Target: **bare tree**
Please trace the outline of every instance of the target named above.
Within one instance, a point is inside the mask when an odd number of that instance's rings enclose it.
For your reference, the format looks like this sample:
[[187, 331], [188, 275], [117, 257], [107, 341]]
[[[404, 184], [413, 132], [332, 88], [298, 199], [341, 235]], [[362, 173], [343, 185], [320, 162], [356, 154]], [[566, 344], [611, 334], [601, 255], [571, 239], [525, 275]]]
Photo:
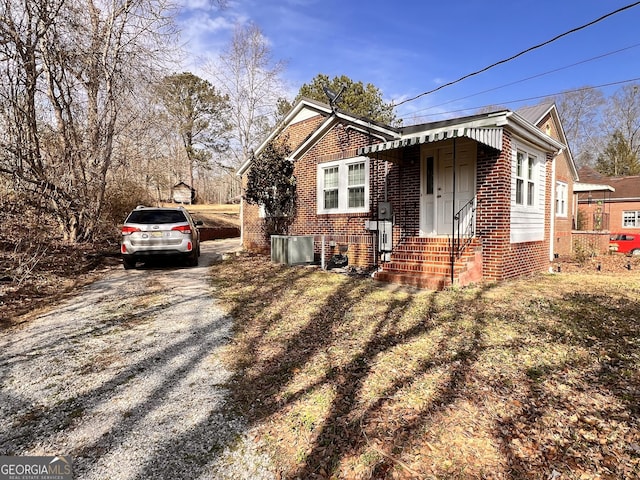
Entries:
[[577, 90], [566, 92], [549, 100], [555, 101], [573, 156], [580, 165], [592, 165], [599, 153], [604, 147], [598, 126], [601, 113], [606, 101], [601, 90], [586, 87]]
[[610, 98], [604, 112], [602, 127], [605, 132], [607, 132], [608, 139], [612, 139], [616, 133], [626, 144], [629, 150], [630, 155], [634, 156], [637, 160], [640, 156], [640, 85], [636, 84], [630, 84], [624, 86], [615, 92]]
[[3, 130], [0, 139], [0, 173], [12, 177], [15, 188], [32, 199], [34, 205], [53, 214], [59, 223], [65, 240], [72, 242], [90, 239], [98, 228], [104, 206], [107, 178], [112, 166], [120, 128], [127, 122], [121, 117], [145, 78], [153, 79], [155, 64], [166, 50], [165, 45], [173, 33], [171, 12], [164, 0], [25, 0], [19, 3], [12, 0], [0, 0], [2, 11], [0, 18], [0, 67], [6, 81], [0, 88], [0, 114]]
[[207, 66], [207, 71], [215, 80], [215, 84], [229, 97], [232, 109], [231, 120], [233, 127], [233, 154], [230, 164], [223, 165], [227, 170], [234, 169], [250, 158], [252, 152], [265, 138], [270, 128], [274, 125], [278, 99], [282, 97], [284, 89], [281, 74], [285, 65], [282, 61], [273, 61], [268, 43], [258, 26], [252, 24], [243, 27], [238, 26], [229, 45], [217, 60], [211, 60]]

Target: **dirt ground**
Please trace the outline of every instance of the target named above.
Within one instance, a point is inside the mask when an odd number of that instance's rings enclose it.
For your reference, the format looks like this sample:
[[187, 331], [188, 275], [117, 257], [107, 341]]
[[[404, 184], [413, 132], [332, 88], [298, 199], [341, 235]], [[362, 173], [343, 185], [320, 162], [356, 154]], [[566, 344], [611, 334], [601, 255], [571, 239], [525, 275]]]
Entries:
[[208, 270], [212, 263], [221, 262], [225, 255], [240, 249], [238, 238], [203, 243], [198, 266], [186, 268], [178, 261], [149, 262], [134, 270], [112, 269], [92, 284], [78, 290], [74, 296], [54, 305], [35, 319], [4, 331], [0, 338], [0, 414], [4, 421], [0, 427], [0, 456], [46, 455], [61, 452], [72, 457], [74, 478], [85, 480], [168, 478], [188, 480], [195, 478], [238, 479], [272, 479], [268, 458], [259, 452], [242, 419], [229, 413], [227, 381], [232, 374], [219, 358], [230, 338], [233, 319], [224, 313], [211, 291]]
[[640, 272], [640, 256], [628, 256], [624, 254], [619, 254], [613, 253], [592, 257], [588, 257], [580, 261], [575, 258], [568, 257], [557, 259], [553, 264], [554, 271], [561, 273], [588, 273], [592, 272], [596, 274], [601, 273], [611, 273], [623, 275], [638, 275]]

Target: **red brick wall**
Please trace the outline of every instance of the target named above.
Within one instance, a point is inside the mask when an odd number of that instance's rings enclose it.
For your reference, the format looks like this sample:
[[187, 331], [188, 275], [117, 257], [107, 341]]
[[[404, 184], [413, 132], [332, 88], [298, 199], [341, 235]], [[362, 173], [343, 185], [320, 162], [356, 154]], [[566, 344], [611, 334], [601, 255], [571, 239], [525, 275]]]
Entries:
[[587, 255], [596, 254], [596, 255], [608, 253], [609, 251], [609, 237], [610, 235], [608, 231], [601, 232], [587, 231], [575, 231], [573, 236], [574, 252], [579, 252]]
[[623, 227], [623, 211], [640, 211], [640, 201], [635, 202], [613, 202], [608, 204], [610, 216], [610, 231], [633, 231], [640, 232], [640, 229], [636, 228]]
[[[572, 211], [573, 206], [572, 195], [574, 182], [572, 172], [569, 163], [568, 155], [564, 151], [555, 158], [556, 180], [567, 184], [568, 191], [567, 202], [567, 217], [562, 217], [555, 215], [555, 204], [552, 210], [554, 217], [554, 231], [553, 235], [554, 243], [554, 253], [561, 255], [570, 255], [572, 252], [572, 238], [573, 222], [576, 212]], [[553, 138], [560, 141], [561, 137], [558, 126], [550, 113], [538, 123], [541, 130]], [[555, 191], [555, 184], [551, 186]]]
[[545, 212], [544, 235], [545, 240], [536, 242], [527, 242], [510, 244], [507, 254], [504, 259], [504, 274], [503, 278], [513, 278], [527, 276], [548, 271], [550, 266], [550, 242], [549, 242], [551, 227], [550, 219], [555, 209], [550, 201], [552, 188], [556, 188], [552, 183], [552, 166], [551, 155], [548, 155], [546, 165], [546, 190], [545, 194], [546, 202]]
[[[244, 249], [252, 252], [269, 253], [269, 245], [268, 241], [265, 237], [262, 228], [263, 219], [259, 218], [259, 207], [255, 205], [250, 205], [243, 200], [242, 203], [242, 241]], [[244, 175], [242, 179], [242, 188], [245, 189], [248, 175]]]
[[[256, 205], [250, 205], [243, 201], [243, 248], [249, 251], [268, 253], [270, 248], [269, 239], [265, 237], [264, 233], [262, 229], [263, 221], [259, 216], [259, 207]], [[281, 138], [286, 138], [293, 150], [303, 143], [327, 118], [322, 115], [317, 115], [288, 127], [281, 136]], [[243, 192], [246, 186], [247, 176], [246, 173], [242, 179]]]
[[[638, 228], [623, 227], [623, 211], [636, 211], [640, 210], [640, 201], [632, 202], [607, 202], [594, 198], [591, 203], [580, 203], [578, 207], [579, 215], [581, 219], [580, 226], [582, 230], [597, 230], [604, 229], [612, 232], [629, 231], [640, 231]], [[602, 225], [595, 225], [594, 216], [600, 217], [603, 213], [608, 219], [608, 227], [606, 222]]]
[[398, 243], [403, 238], [419, 235], [420, 201], [420, 175], [421, 171], [420, 146], [415, 146], [404, 150], [402, 161], [395, 163], [389, 163], [388, 197], [392, 203], [395, 214], [394, 242]]
[[[547, 206], [545, 217], [545, 240], [540, 242], [510, 243], [511, 201], [511, 133], [504, 130], [503, 137], [503, 150], [499, 152], [482, 145], [478, 145], [477, 184], [478, 191], [477, 196], [476, 235], [482, 240], [483, 262], [483, 275], [486, 280], [499, 280], [524, 276], [547, 271], [549, 267], [549, 241], [551, 204]], [[551, 164], [549, 160], [546, 164], [546, 199], [550, 200], [551, 188]]]
[[[353, 265], [369, 266], [375, 263], [374, 248], [375, 235], [364, 229], [365, 219], [371, 218], [371, 213], [345, 214], [317, 214], [317, 165], [327, 162], [355, 157], [360, 147], [379, 142], [379, 138], [370, 136], [363, 132], [338, 125], [334, 127], [295, 163], [294, 174], [297, 180], [297, 193], [296, 216], [289, 229], [289, 235], [314, 235], [316, 255], [321, 256], [322, 236], [325, 240], [325, 254], [328, 257], [339, 252], [340, 245], [348, 245], [349, 263]], [[246, 205], [243, 213], [244, 233], [243, 243], [245, 248], [252, 251], [268, 251], [267, 239], [263, 235], [257, 206]], [[370, 171], [374, 179], [370, 185], [370, 207], [373, 212], [377, 207], [377, 200], [384, 190], [383, 185], [385, 170], [384, 162], [370, 158]], [[325, 119], [315, 117], [289, 127], [284, 133], [292, 144], [302, 141]]]
[[511, 143], [510, 136], [504, 131], [503, 138], [503, 152], [498, 152], [486, 146], [478, 145], [477, 178], [476, 177], [477, 190], [476, 235], [482, 240], [483, 258], [483, 273], [486, 280], [501, 280], [504, 276], [503, 259], [507, 256], [510, 238], [511, 153], [510, 155]]

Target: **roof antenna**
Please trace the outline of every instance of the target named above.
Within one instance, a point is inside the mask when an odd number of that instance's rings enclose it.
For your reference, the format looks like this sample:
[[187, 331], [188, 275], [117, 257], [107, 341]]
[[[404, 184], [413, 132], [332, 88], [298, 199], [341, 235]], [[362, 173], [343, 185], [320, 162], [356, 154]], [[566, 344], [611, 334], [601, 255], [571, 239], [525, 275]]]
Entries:
[[329, 105], [334, 113], [336, 109], [336, 105], [345, 89], [345, 85], [343, 84], [339, 92], [336, 93], [323, 84], [322, 88], [329, 101]]

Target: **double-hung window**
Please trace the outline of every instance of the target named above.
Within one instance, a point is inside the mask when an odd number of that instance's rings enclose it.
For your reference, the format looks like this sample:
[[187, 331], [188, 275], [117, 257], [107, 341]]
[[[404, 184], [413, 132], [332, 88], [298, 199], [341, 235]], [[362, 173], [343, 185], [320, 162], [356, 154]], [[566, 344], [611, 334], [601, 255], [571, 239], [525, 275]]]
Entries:
[[347, 165], [348, 173], [348, 181], [347, 185], [348, 195], [348, 209], [357, 208], [363, 208], [365, 205], [365, 187], [366, 183], [365, 168], [365, 162], [359, 162]]
[[556, 184], [556, 216], [561, 217], [567, 217], [568, 192], [568, 188], [567, 183], [559, 181]]
[[640, 228], [640, 211], [623, 211], [623, 228]]
[[516, 205], [535, 206], [536, 184], [536, 175], [537, 171], [536, 164], [536, 156], [518, 149], [516, 159], [516, 196], [515, 201]]
[[[546, 156], [544, 152], [536, 149], [527, 143], [514, 140], [512, 144], [514, 148], [512, 152], [512, 160], [510, 238], [512, 243], [543, 241], [545, 233], [546, 177]], [[567, 206], [566, 199], [563, 207], [566, 211]], [[562, 207], [562, 200], [556, 207]]]
[[369, 201], [369, 168], [368, 157], [358, 157], [344, 160], [318, 164], [318, 204], [317, 209], [318, 213], [356, 213], [368, 211]]
[[339, 169], [336, 165], [332, 167], [328, 167], [323, 170], [323, 207], [328, 210], [333, 209], [337, 209], [339, 206]]

